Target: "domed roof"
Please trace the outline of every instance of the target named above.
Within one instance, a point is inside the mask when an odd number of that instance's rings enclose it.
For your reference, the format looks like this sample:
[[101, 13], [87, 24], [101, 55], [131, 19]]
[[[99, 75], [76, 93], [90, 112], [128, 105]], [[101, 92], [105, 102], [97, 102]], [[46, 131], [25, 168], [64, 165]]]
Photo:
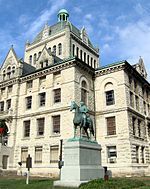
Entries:
[[69, 15], [68, 11], [65, 9], [61, 9], [58, 13], [58, 15], [64, 13]]

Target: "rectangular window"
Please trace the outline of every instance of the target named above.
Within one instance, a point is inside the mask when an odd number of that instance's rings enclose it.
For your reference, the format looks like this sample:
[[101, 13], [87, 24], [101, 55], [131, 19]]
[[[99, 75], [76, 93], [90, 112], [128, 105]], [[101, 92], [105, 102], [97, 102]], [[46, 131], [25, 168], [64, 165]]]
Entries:
[[59, 88], [60, 89], [55, 89], [54, 92], [54, 103], [62, 102], [61, 101], [61, 89]]
[[42, 163], [42, 146], [37, 146], [39, 147], [35, 147], [35, 163]]
[[135, 96], [136, 106], [136, 110], [140, 111], [139, 110], [139, 100], [138, 96]]
[[26, 120], [28, 121], [24, 121], [24, 137], [30, 137], [30, 120]]
[[144, 163], [145, 163], [144, 153], [145, 149], [142, 145], [141, 150], [141, 162]]
[[117, 153], [116, 146], [109, 146], [107, 147], [108, 161], [110, 163], [116, 163]]
[[27, 98], [26, 96], [26, 109], [31, 109], [32, 105], [32, 96], [28, 96]]
[[55, 116], [51, 117], [53, 118], [53, 133], [57, 133], [56, 134], [60, 133], [60, 115]]
[[106, 117], [107, 125], [107, 135], [115, 135], [116, 133], [116, 126], [115, 117], [108, 117], [107, 119]]
[[58, 163], [58, 161], [59, 149], [58, 145], [54, 146], [51, 146], [50, 149], [50, 163]]
[[4, 111], [4, 101], [1, 101], [0, 104], [0, 110], [1, 112]]
[[146, 104], [143, 100], [143, 104], [144, 108], [143, 106], [145, 116], [146, 114]]
[[130, 106], [134, 108], [134, 96], [132, 92], [130, 92]]
[[134, 117], [132, 117], [132, 123], [133, 135], [135, 135], [135, 124], [136, 118]]
[[1, 95], [4, 95], [5, 91], [5, 88], [1, 88]]
[[26, 85], [27, 89], [31, 89], [33, 84], [33, 81], [31, 80], [29, 81], [27, 81]]
[[12, 86], [8, 86], [8, 93], [12, 93], [13, 86], [11, 85]]
[[141, 137], [141, 120], [138, 120], [138, 137]]
[[22, 148], [21, 149], [21, 161], [22, 163], [26, 163], [26, 159], [28, 156], [28, 148], [26, 147]]
[[135, 158], [136, 156], [136, 163], [139, 163], [139, 146], [136, 146], [136, 151], [135, 154], [136, 152]]
[[11, 107], [11, 99], [8, 99], [6, 102], [6, 106], [8, 107], [6, 107], [8, 111]]
[[114, 90], [109, 90], [111, 91], [106, 91], [106, 105], [111, 105], [115, 104], [114, 95]]
[[38, 126], [37, 131], [37, 135], [40, 136], [44, 135], [44, 130], [45, 118], [41, 118], [37, 119], [37, 128]]
[[39, 80], [39, 86], [44, 86], [46, 81], [46, 76], [42, 76], [44, 77], [40, 77]]
[[148, 136], [150, 139], [150, 123], [148, 123], [147, 128], [148, 132]]
[[39, 96], [39, 105], [41, 106], [45, 106], [46, 97], [46, 93], [44, 92], [42, 93], [40, 93]]

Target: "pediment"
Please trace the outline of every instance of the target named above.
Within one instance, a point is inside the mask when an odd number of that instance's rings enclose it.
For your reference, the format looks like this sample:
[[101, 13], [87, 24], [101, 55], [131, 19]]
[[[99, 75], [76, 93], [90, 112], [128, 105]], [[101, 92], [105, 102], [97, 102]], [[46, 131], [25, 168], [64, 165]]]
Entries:
[[15, 52], [13, 48], [11, 48], [8, 53], [2, 65], [1, 69], [5, 69], [9, 67], [9, 66], [13, 67], [11, 66], [16, 66], [14, 67], [18, 66], [18, 59]]

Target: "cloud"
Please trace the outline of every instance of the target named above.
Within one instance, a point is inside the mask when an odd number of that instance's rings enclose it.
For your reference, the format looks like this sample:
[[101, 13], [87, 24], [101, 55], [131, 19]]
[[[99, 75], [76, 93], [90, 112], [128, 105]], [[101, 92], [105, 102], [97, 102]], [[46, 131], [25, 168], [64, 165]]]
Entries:
[[31, 28], [27, 31], [26, 36], [30, 39], [37, 34], [43, 25], [49, 20], [52, 15], [56, 13], [57, 10], [58, 12], [58, 9], [62, 8], [68, 0], [60, 0], [62, 1], [57, 0], [53, 1], [51, 0], [47, 2], [51, 5], [50, 8], [42, 10], [39, 17], [37, 18], [31, 23], [30, 24], [29, 28]]
[[83, 10], [79, 7], [74, 7], [74, 11], [77, 13], [81, 13], [82, 11]]

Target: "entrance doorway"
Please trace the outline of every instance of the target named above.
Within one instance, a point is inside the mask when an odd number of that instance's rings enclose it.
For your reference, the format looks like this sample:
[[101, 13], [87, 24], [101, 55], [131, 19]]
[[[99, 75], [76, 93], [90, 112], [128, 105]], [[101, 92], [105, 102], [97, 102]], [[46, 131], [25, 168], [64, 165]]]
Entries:
[[2, 169], [7, 169], [8, 163], [8, 156], [7, 155], [3, 155], [2, 164]]

